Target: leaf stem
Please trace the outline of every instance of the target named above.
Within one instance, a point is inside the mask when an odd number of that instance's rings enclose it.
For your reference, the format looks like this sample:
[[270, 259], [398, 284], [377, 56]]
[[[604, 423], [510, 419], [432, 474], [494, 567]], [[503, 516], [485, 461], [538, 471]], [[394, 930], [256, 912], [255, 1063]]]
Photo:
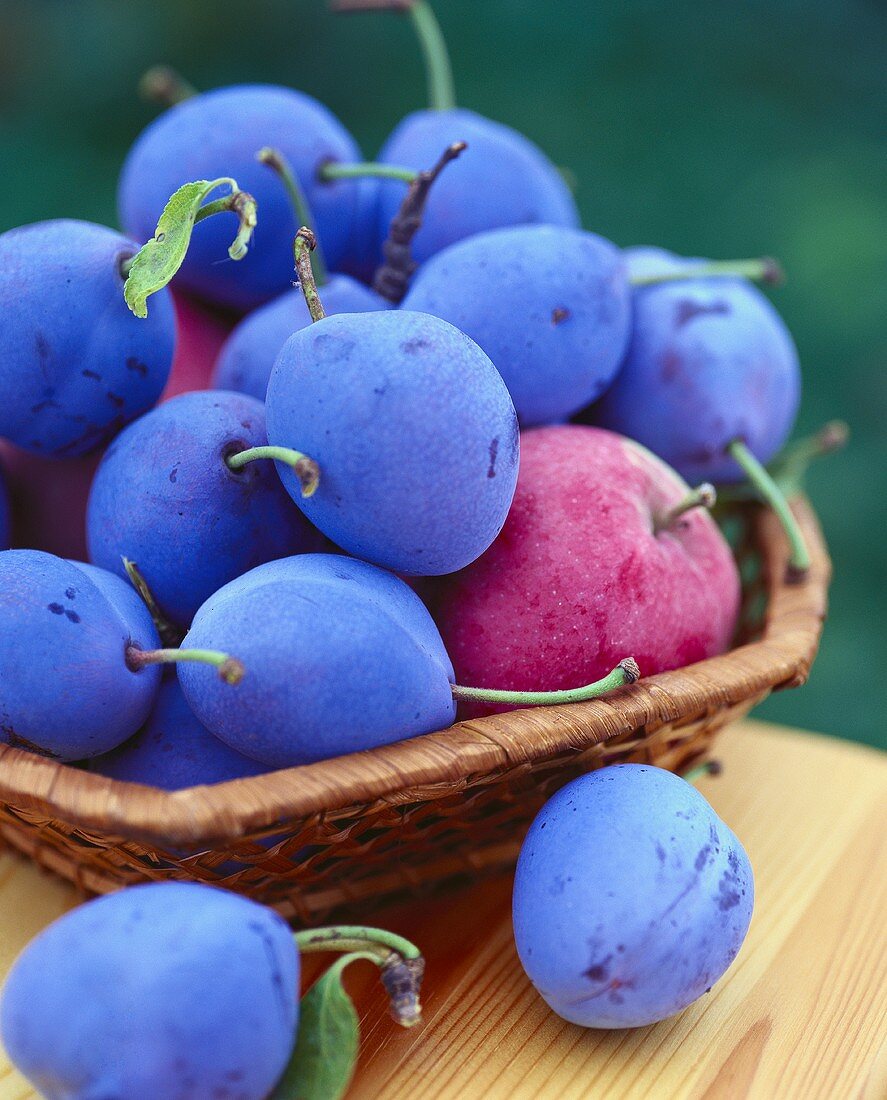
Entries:
[[317, 240], [315, 235], [309, 227], [303, 225], [298, 231], [294, 240], [294, 261], [299, 284], [303, 293], [313, 322], [319, 321], [325, 317], [325, 312], [318, 292], [311, 265], [311, 252], [317, 247]]
[[[280, 150], [265, 146], [256, 155], [257, 160], [266, 165], [277, 173], [285, 187], [298, 224], [307, 226], [314, 229], [316, 225], [312, 210], [302, 187], [291, 164]], [[317, 243], [311, 257], [311, 263], [315, 281], [318, 286], [326, 285], [328, 278], [328, 273], [321, 247]]]
[[250, 448], [227, 456], [225, 460], [228, 468], [237, 471], [250, 462], [261, 459], [270, 459], [281, 462], [291, 467], [296, 474], [301, 485], [301, 495], [305, 498], [312, 496], [318, 487], [320, 478], [320, 468], [314, 460], [302, 453], [290, 448], [273, 445], [264, 445]]
[[633, 658], [625, 658], [604, 678], [591, 684], [574, 689], [543, 692], [529, 692], [476, 688], [451, 685], [452, 694], [457, 700], [474, 701], [520, 706], [545, 706], [580, 702], [600, 696], [619, 687], [636, 682], [640, 676], [640, 671]]
[[728, 445], [727, 451], [742, 469], [759, 494], [770, 506], [779, 518], [788, 539], [790, 547], [790, 554], [787, 577], [792, 584], [806, 579], [810, 566], [810, 557], [803, 535], [784, 494], [767, 470], [752, 453], [743, 441], [736, 439]]
[[432, 110], [439, 111], [453, 110], [456, 105], [455, 89], [451, 63], [445, 40], [439, 23], [430, 5], [427, 0], [415, 0], [407, 10], [422, 51], [426, 72], [429, 105]]

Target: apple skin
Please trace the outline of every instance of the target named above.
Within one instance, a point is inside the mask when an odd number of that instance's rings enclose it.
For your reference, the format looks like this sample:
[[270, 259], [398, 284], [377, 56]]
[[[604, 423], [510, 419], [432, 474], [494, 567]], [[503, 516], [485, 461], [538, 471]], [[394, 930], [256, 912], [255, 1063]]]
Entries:
[[[42, 550], [63, 557], [81, 560], [87, 557], [85, 522], [87, 499], [94, 474], [105, 448], [85, 456], [65, 459], [49, 458], [25, 451], [4, 440], [0, 440], [0, 469], [9, 490], [11, 517], [11, 544], [16, 547]], [[197, 303], [179, 293], [174, 298], [177, 322], [177, 342], [169, 379], [160, 399], [164, 401], [182, 392], [207, 389], [216, 358], [236, 319]]]
[[175, 353], [169, 379], [160, 400], [165, 401], [183, 392], [209, 389], [214, 365], [220, 350], [237, 321], [237, 317], [197, 302], [181, 293], [173, 295], [177, 324], [177, 339]]
[[[730, 644], [738, 614], [741, 581], [728, 545], [708, 513], [699, 507], [681, 516], [665, 531], [653, 535], [653, 519], [684, 499], [689, 489], [676, 473], [640, 445], [607, 430], [567, 424], [522, 432], [520, 473], [513, 505], [501, 535], [479, 559], [458, 573], [435, 581], [428, 601], [456, 670], [456, 683], [468, 686], [533, 691], [573, 688], [602, 678], [623, 658], [634, 655], [644, 676], [690, 664], [724, 651]], [[463, 709], [466, 717], [506, 709], [485, 704]]]

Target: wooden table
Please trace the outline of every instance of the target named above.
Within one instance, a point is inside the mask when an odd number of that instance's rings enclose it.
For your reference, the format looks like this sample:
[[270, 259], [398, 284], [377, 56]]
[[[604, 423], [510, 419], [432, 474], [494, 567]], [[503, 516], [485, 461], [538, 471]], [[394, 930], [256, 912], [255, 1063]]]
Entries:
[[[748, 939], [732, 968], [710, 993], [675, 1019], [633, 1031], [589, 1032], [559, 1020], [536, 995], [517, 962], [510, 930], [510, 877], [489, 881], [461, 892], [369, 914], [375, 922], [407, 935], [424, 949], [428, 963], [424, 1026], [409, 1032], [398, 1029], [387, 1017], [373, 966], [358, 964], [350, 970], [349, 985], [362, 1013], [362, 1060], [348, 1100], [555, 1100], [796, 1098], [803, 1100], [887, 1097], [887, 1064], [883, 1044], [887, 1014], [887, 756], [853, 744], [747, 721], [728, 730], [717, 744], [724, 775], [700, 781], [699, 787], [745, 844], [755, 871], [757, 903]], [[72, 889], [10, 856], [0, 857], [0, 972], [4, 974], [20, 948], [42, 927], [76, 901]], [[0, 1100], [25, 1100], [37, 1094], [0, 1058]]]

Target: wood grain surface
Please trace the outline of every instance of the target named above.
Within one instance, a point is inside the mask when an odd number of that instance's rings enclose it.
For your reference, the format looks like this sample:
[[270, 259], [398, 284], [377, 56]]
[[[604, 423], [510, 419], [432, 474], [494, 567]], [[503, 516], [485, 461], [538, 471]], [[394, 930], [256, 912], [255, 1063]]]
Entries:
[[[707, 995], [676, 1018], [634, 1031], [586, 1031], [556, 1018], [536, 995], [516, 960], [510, 928], [510, 879], [500, 878], [457, 892], [365, 914], [367, 920], [406, 934], [424, 950], [428, 963], [424, 1025], [406, 1033], [389, 1020], [373, 967], [357, 963], [348, 981], [362, 1014], [362, 1060], [348, 1100], [743, 1100], [879, 1098], [887, 1097], [887, 844], [887, 756], [853, 744], [746, 721], [728, 729], [716, 743], [726, 770], [699, 787], [746, 845], [756, 876], [756, 909], [747, 941], [730, 971]], [[77, 900], [72, 889], [9, 855], [0, 858], [0, 974], [4, 975], [16, 954], [37, 931]], [[37, 1095], [0, 1055], [0, 1100], [29, 1100]], [[321, 963], [314, 958], [307, 969], [309, 981]]]

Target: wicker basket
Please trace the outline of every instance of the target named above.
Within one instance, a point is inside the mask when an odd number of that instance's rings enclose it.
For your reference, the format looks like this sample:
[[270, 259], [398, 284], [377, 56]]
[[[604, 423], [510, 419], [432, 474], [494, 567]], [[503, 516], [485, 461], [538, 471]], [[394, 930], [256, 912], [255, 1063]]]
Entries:
[[368, 904], [462, 877], [503, 869], [514, 862], [529, 821], [550, 793], [583, 771], [615, 762], [646, 761], [677, 771], [706, 756], [716, 732], [726, 723], [745, 714], [772, 691], [803, 684], [816, 653], [826, 606], [830, 564], [815, 516], [802, 498], [792, 503], [811, 550], [812, 568], [804, 584], [786, 584], [787, 546], [773, 515], [753, 505], [742, 510], [744, 537], [737, 551], [745, 582], [742, 643], [727, 654], [675, 671], [652, 676], [597, 701], [490, 716], [383, 748], [253, 778], [171, 792], [111, 780], [7, 746], [0, 746], [0, 837], [11, 846], [90, 892], [104, 892], [144, 880], [174, 878], [220, 883], [271, 904], [292, 920], [314, 922], [334, 910], [366, 911]]

